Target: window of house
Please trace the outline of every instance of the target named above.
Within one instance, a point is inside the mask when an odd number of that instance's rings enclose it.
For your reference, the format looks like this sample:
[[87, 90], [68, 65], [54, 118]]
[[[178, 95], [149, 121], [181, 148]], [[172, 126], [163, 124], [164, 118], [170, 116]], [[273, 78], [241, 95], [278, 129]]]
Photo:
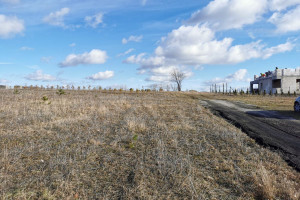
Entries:
[[296, 79], [296, 83], [300, 83], [300, 79]]
[[281, 79], [276, 79], [272, 81], [272, 87], [275, 88], [281, 88]]

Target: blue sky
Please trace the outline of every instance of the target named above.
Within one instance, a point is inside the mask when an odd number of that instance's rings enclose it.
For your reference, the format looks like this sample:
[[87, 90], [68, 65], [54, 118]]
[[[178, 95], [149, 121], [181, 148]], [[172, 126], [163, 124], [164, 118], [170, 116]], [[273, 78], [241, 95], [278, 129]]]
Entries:
[[300, 0], [218, 0], [208, 1], [184, 0], [87, 0], [83, 1], [75, 0], [0, 0], [0, 84], [13, 85], [62, 85], [115, 87], [140, 88], [145, 88], [155, 84], [165, 86], [170, 84], [170, 74], [174, 69], [182, 71], [188, 76], [183, 83], [183, 89], [208, 90], [211, 84], [220, 84], [227, 82], [230, 86], [238, 88], [247, 87], [254, 75], [270, 70], [274, 70], [276, 66], [283, 68], [295, 68], [299, 67]]

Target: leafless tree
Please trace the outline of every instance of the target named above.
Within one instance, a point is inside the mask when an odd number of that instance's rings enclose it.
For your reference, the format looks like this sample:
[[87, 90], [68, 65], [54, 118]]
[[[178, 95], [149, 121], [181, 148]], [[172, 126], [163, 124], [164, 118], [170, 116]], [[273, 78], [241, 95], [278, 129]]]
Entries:
[[182, 81], [186, 78], [186, 74], [185, 73], [178, 70], [174, 70], [171, 74], [171, 81], [176, 83], [177, 85], [177, 90], [180, 91], [181, 91], [182, 85]]

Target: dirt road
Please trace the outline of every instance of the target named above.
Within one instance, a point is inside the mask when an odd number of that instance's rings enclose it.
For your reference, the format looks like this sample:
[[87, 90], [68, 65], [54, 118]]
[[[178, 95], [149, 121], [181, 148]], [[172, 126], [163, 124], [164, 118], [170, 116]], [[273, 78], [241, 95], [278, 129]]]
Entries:
[[300, 171], [300, 122], [290, 117], [283, 116], [278, 113], [274, 111], [267, 111], [259, 109], [256, 107], [251, 105], [247, 105], [239, 102], [231, 102], [223, 100], [206, 100], [201, 102], [202, 105], [209, 108], [216, 114], [228, 120], [236, 126], [240, 128], [259, 143], [263, 145], [268, 146], [272, 148], [281, 152], [285, 160], [299, 171]]

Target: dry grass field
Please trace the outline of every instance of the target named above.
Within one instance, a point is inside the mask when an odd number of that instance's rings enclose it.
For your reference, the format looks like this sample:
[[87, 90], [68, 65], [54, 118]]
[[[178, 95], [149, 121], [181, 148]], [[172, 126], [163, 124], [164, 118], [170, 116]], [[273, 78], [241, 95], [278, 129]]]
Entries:
[[137, 93], [124, 92], [106, 93], [95, 91], [67, 91], [65, 95], [59, 95], [54, 91], [20, 91], [19, 95], [10, 90], [0, 90], [0, 199], [7, 199], [292, 199], [296, 200], [300, 198], [300, 174], [286, 164], [280, 155], [258, 145], [245, 134], [224, 120], [215, 116], [208, 110], [200, 106], [197, 94], [159, 92]]
[[211, 93], [202, 93], [201, 97], [203, 98], [210, 99], [220, 99], [232, 101], [239, 101], [244, 103], [258, 106], [260, 108], [267, 110], [272, 110], [277, 111], [284, 115], [291, 116], [299, 120], [300, 120], [300, 115], [296, 113], [294, 113], [294, 102], [297, 96], [295, 97], [294, 95], [288, 96], [280, 96], [282, 95], [274, 96], [265, 95], [267, 96], [259, 95], [236, 95], [230, 94], [232, 95], [227, 95]]

